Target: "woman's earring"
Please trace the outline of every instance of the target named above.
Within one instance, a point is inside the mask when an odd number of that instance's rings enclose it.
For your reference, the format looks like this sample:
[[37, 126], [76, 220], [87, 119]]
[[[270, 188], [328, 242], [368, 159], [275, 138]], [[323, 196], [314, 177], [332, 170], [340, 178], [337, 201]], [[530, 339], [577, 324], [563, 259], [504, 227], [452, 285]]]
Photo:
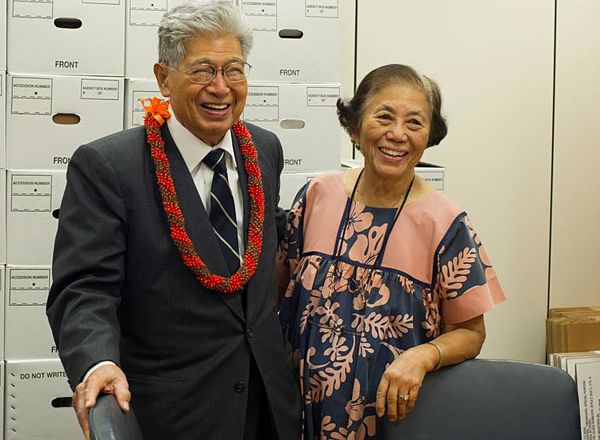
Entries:
[[360, 151], [360, 144], [355, 142], [353, 144], [353, 148], [356, 150]]

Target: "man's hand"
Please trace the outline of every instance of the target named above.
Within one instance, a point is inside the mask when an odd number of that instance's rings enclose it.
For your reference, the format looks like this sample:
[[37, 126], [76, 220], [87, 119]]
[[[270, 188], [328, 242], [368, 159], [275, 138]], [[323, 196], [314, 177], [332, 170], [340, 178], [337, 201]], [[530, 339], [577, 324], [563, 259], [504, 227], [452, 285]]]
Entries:
[[95, 370], [84, 382], [78, 384], [72, 397], [72, 405], [75, 410], [78, 420], [86, 440], [90, 440], [88, 415], [90, 408], [95, 405], [97, 396], [101, 393], [114, 394], [119, 405], [124, 412], [129, 411], [129, 403], [131, 399], [131, 395], [126, 377], [122, 370], [115, 365], [102, 365]]

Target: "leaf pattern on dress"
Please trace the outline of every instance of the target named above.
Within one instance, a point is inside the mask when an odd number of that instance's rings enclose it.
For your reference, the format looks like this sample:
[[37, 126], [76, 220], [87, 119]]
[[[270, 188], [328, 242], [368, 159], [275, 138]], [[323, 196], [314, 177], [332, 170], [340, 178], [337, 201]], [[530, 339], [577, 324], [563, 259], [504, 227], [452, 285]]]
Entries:
[[441, 316], [439, 310], [439, 303], [438, 301], [439, 295], [435, 295], [430, 289], [423, 289], [423, 304], [425, 308], [425, 320], [421, 324], [425, 331], [425, 335], [429, 338], [432, 339], [438, 336], [441, 332]]
[[348, 347], [347, 345], [341, 344], [338, 348], [336, 352], [337, 357], [335, 361], [329, 363], [321, 366], [317, 366], [311, 365], [311, 370], [316, 371], [309, 379], [310, 391], [312, 402], [320, 402], [326, 397], [331, 397], [334, 391], [339, 389], [342, 383], [346, 381], [347, 375], [351, 370], [351, 366], [353, 362], [353, 357], [355, 346], [354, 338], [352, 338], [352, 346]]
[[360, 356], [364, 358], [368, 357], [369, 354], [373, 354], [374, 350], [372, 346], [363, 332], [360, 336], [359, 353]]
[[405, 276], [403, 275], [398, 275], [398, 280], [400, 284], [406, 293], [412, 294], [416, 293], [415, 292], [414, 282]]
[[387, 330], [389, 323], [389, 316], [385, 316], [381, 314], [375, 312], [371, 312], [364, 320], [365, 332], [369, 333], [370, 332], [373, 338], [381, 339], [382, 340], [386, 338]]
[[453, 298], [457, 296], [464, 283], [467, 279], [472, 264], [476, 261], [477, 255], [475, 248], [465, 247], [461, 252], [442, 267], [439, 276], [441, 277], [442, 295], [443, 298]]
[[305, 331], [310, 317], [314, 315], [314, 312], [319, 302], [319, 299], [321, 294], [320, 290], [312, 290], [310, 294], [310, 299], [301, 314], [299, 322], [299, 331], [301, 336]]
[[391, 316], [389, 320], [389, 324], [386, 335], [386, 339], [393, 338], [402, 338], [406, 334], [413, 328], [413, 315], [408, 314], [401, 315]]

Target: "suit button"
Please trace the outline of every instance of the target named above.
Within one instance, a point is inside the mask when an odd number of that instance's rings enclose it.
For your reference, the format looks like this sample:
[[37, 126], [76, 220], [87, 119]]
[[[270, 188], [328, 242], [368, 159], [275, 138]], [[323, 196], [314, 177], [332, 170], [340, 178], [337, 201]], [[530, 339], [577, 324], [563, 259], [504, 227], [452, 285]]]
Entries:
[[244, 383], [240, 381], [241, 382], [237, 382], [234, 384], [234, 388], [235, 392], [240, 393], [244, 392], [246, 387], [245, 387]]
[[254, 333], [252, 329], [250, 328], [248, 329], [247, 329], [246, 333], [248, 338], [250, 339], [254, 337]]

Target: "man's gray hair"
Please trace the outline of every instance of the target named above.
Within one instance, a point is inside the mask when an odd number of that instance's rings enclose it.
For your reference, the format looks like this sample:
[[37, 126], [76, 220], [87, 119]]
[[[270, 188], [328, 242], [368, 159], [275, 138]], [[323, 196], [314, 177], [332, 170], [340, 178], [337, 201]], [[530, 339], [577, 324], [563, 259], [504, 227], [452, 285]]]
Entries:
[[242, 57], [246, 59], [252, 47], [253, 41], [252, 31], [240, 10], [230, 1], [217, 1], [197, 0], [195, 1], [188, 1], [167, 11], [161, 20], [158, 32], [158, 38], [159, 62], [173, 68], [178, 66], [186, 56], [186, 43], [191, 39], [198, 37], [205, 37], [231, 35], [239, 40], [242, 52]]

